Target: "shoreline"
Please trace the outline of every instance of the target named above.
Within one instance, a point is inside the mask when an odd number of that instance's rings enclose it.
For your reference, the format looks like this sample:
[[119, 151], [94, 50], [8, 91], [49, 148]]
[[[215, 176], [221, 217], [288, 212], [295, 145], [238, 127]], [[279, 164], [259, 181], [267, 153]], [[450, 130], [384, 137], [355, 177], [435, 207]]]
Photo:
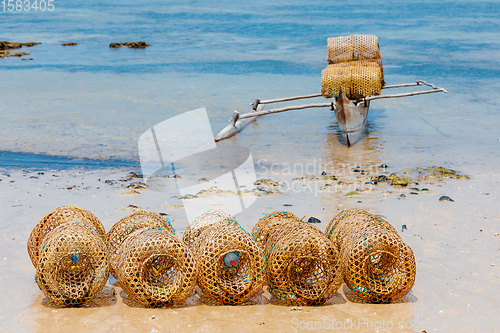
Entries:
[[108, 158], [101, 159], [91, 158], [81, 158], [63, 155], [53, 155], [41, 153], [6, 151], [0, 150], [0, 170], [27, 170], [40, 171], [81, 169], [84, 170], [95, 170], [110, 168], [140, 168], [139, 162], [132, 160], [128, 160]]

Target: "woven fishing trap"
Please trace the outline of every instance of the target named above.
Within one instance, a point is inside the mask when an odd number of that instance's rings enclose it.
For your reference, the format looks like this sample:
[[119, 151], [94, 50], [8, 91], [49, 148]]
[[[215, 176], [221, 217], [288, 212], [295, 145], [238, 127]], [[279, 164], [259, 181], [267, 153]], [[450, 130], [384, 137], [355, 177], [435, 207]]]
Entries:
[[327, 39], [328, 47], [328, 54], [327, 59], [329, 64], [333, 64], [357, 60], [376, 59], [381, 59], [380, 49], [377, 36], [372, 35], [353, 35], [349, 36], [333, 37]]
[[252, 229], [251, 236], [255, 240], [262, 250], [264, 250], [266, 243], [273, 232], [280, 228], [284, 224], [293, 221], [300, 221], [300, 218], [293, 214], [289, 212], [285, 211], [275, 211], [270, 213], [259, 219], [259, 220]]
[[137, 302], [143, 305], [151, 307], [158, 307], [175, 305], [184, 302], [194, 290], [196, 284], [197, 264], [194, 256], [187, 246], [168, 230], [161, 228], [142, 228], [133, 232], [122, 243], [118, 254], [116, 270], [117, 278], [124, 292]]
[[103, 289], [108, 279], [109, 271], [109, 253], [103, 237], [94, 228], [83, 222], [75, 221], [60, 225], [48, 233], [44, 239], [39, 251], [35, 279], [39, 287], [48, 298], [59, 305], [71, 306], [83, 304], [97, 296]]
[[389, 303], [399, 299], [408, 293], [414, 285], [416, 272], [416, 265], [414, 255], [411, 249], [402, 239], [388, 222], [377, 216], [362, 210], [352, 210], [341, 211], [333, 218], [325, 232], [328, 237], [340, 250], [342, 260], [344, 281], [348, 287], [364, 300], [374, 303]]
[[264, 269], [266, 262], [262, 251], [257, 244], [239, 224], [233, 220], [215, 224], [205, 229], [197, 239], [192, 243], [191, 248], [198, 260], [199, 266], [197, 281], [199, 287], [205, 295], [224, 304], [233, 305], [241, 304], [251, 299], [262, 289], [264, 282]]
[[321, 72], [322, 78], [322, 87], [321, 94], [326, 98], [339, 97], [341, 88], [348, 98], [353, 99], [369, 96], [379, 95], [384, 84], [383, 70], [382, 65], [380, 60], [361, 60], [342, 63], [330, 64]]
[[176, 233], [169, 220], [156, 212], [144, 211], [137, 211], [123, 218], [113, 225], [107, 234], [106, 237], [110, 253], [110, 272], [113, 277], [117, 278], [116, 270], [118, 253], [121, 246], [124, 241], [130, 234], [136, 230], [144, 228], [159, 228], [167, 231], [176, 236]]
[[348, 209], [339, 212], [334, 216], [325, 230], [325, 234], [334, 244], [339, 252], [350, 240], [350, 236], [354, 228], [358, 226], [364, 226], [372, 220], [375, 219], [392, 232], [397, 233], [391, 224], [379, 217], [361, 209]]
[[60, 225], [68, 222], [81, 221], [85, 223], [96, 230], [104, 240], [106, 236], [105, 229], [97, 217], [87, 210], [72, 206], [63, 206], [55, 209], [42, 218], [33, 229], [29, 237], [27, 244], [27, 248], [29, 256], [35, 268], [37, 267], [39, 248], [47, 234]]
[[276, 298], [289, 304], [298, 305], [321, 305], [336, 294], [342, 282], [342, 276], [339, 252], [320, 230], [305, 222], [295, 221], [284, 224], [270, 236], [266, 244], [265, 253], [267, 259], [266, 274], [269, 290]]
[[221, 211], [209, 211], [198, 216], [193, 221], [189, 223], [183, 235], [182, 239], [185, 244], [189, 246], [198, 238], [205, 229], [221, 222], [227, 222], [231, 219], [231, 215]]

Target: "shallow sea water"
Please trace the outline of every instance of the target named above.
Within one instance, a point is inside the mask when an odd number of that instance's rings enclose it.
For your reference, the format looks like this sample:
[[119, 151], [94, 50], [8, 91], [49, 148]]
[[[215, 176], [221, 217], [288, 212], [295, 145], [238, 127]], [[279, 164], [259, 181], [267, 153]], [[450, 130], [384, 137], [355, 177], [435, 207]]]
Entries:
[[[21, 42], [34, 41], [42, 44], [29, 49], [31, 60], [21, 61], [17, 58], [5, 58], [0, 63], [2, 74], [0, 88], [4, 96], [1, 107], [0, 150], [94, 159], [128, 160], [138, 164], [137, 140], [142, 133], [156, 124], [175, 115], [206, 106], [214, 135], [225, 126], [233, 110], [247, 111], [255, 96], [263, 99], [320, 92], [320, 72], [326, 65], [326, 37], [368, 32], [379, 37], [387, 84], [404, 83], [422, 79], [448, 89], [449, 93], [372, 102], [365, 136], [361, 142], [348, 149], [342, 145], [333, 113], [326, 108], [290, 112], [260, 118], [226, 144], [240, 144], [251, 149], [255, 160], [264, 159], [274, 162], [306, 162], [316, 158], [356, 162], [361, 156], [376, 154], [380, 160], [396, 163], [424, 164], [430, 159], [440, 163], [466, 163], [486, 157], [498, 158], [500, 116], [497, 111], [499, 49], [497, 3], [493, 1], [457, 1], [408, 3], [401, 1], [390, 1], [375, 5], [370, 2], [363, 2], [355, 6], [342, 2], [315, 1], [306, 5], [299, 2], [254, 2], [242, 5], [221, 0], [211, 5], [196, 1], [164, 4], [158, 1], [112, 2], [88, 1], [80, 6], [56, 2], [54, 12], [3, 13], [0, 25], [2, 39]], [[153, 46], [141, 50], [108, 48], [110, 42], [144, 40]], [[62, 47], [60, 42], [78, 42], [78, 46]]]

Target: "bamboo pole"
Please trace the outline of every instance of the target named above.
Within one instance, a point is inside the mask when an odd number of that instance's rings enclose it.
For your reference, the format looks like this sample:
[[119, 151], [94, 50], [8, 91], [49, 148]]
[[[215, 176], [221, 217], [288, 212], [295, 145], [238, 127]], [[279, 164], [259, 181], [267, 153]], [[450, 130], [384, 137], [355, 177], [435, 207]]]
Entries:
[[295, 96], [282, 98], [274, 99], [259, 101], [259, 104], [268, 104], [282, 102], [295, 100], [302, 99], [313, 98], [323, 96], [320, 94], [309, 94], [311, 95]]
[[432, 93], [443, 92], [447, 93], [448, 92], [446, 89], [442, 88], [437, 88], [439, 89], [435, 89], [417, 92], [405, 93], [400, 94], [388, 95], [371, 96], [361, 99], [361, 101], [369, 101], [379, 99], [389, 98], [393, 98], [406, 97]]
[[278, 113], [293, 110], [299, 110], [308, 108], [323, 107], [331, 107], [332, 103], [330, 102], [328, 103], [324, 103], [308, 104], [297, 106], [282, 107], [282, 108], [266, 110], [248, 113], [239, 116], [238, 118], [241, 119], [249, 118], [264, 115]]
[[415, 83], [399, 84], [395, 85], [391, 85], [383, 86], [382, 89], [398, 88], [403, 87], [409, 87], [422, 85], [420, 83], [416, 82]]

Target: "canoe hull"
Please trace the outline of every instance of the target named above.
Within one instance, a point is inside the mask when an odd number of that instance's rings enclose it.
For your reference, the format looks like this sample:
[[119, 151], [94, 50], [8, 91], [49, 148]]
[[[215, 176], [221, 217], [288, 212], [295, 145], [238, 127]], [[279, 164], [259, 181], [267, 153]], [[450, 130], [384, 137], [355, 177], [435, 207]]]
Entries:
[[[222, 140], [233, 136], [240, 131], [249, 124], [254, 121], [258, 117], [251, 117], [253, 118], [249, 118], [241, 119], [237, 120], [235, 124], [230, 124], [225, 127], [215, 138], [216, 143], [217, 142]], [[263, 104], [259, 104], [261, 105], [258, 105], [257, 109], [252, 111], [253, 112], [263, 111], [265, 105]]]
[[346, 97], [345, 93], [341, 91], [340, 96], [334, 98], [333, 105], [338, 125], [341, 131], [344, 140], [347, 146], [353, 145], [361, 139], [366, 122], [369, 106], [369, 101], [361, 102], [357, 105], [351, 100]]

